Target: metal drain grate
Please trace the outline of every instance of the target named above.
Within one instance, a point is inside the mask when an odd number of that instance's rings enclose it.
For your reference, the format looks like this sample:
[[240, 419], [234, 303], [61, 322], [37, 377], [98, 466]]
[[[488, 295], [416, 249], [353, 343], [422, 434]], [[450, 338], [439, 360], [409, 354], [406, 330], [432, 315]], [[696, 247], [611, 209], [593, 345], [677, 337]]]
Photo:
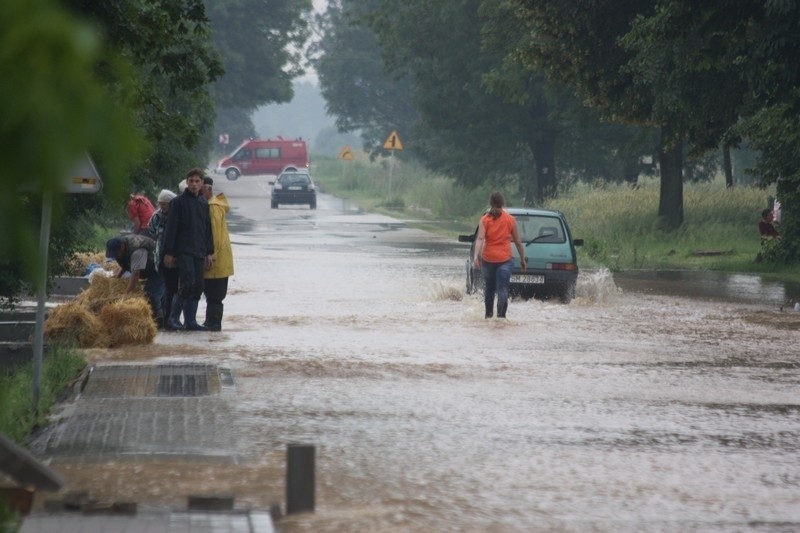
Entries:
[[229, 369], [220, 369], [214, 365], [196, 364], [169, 364], [171, 365], [139, 366], [118, 365], [114, 366], [98, 366], [94, 368], [83, 392], [84, 396], [98, 398], [131, 397], [189, 397], [206, 396], [219, 393], [223, 387], [232, 386], [233, 378]]
[[156, 396], [204, 396], [208, 395], [208, 379], [205, 374], [188, 374], [184, 372], [177, 374], [170, 374], [158, 376], [158, 383], [156, 383]]

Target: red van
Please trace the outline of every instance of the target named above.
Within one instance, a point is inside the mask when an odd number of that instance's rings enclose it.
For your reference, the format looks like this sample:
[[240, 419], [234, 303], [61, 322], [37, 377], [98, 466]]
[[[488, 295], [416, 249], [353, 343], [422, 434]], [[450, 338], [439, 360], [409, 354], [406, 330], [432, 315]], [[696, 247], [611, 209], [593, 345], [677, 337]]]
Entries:
[[253, 139], [245, 141], [226, 158], [220, 160], [215, 170], [215, 174], [225, 174], [228, 180], [236, 180], [241, 175], [261, 175], [265, 174], [278, 175], [286, 166], [303, 167], [309, 167], [309, 161], [306, 141], [302, 139], [288, 140], [279, 137], [275, 139]]

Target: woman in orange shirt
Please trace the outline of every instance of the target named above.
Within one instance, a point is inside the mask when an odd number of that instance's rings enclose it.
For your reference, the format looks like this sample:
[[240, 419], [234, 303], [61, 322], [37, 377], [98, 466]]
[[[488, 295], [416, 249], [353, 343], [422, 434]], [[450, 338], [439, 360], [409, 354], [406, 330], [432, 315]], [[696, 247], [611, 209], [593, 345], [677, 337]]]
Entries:
[[524, 272], [527, 266], [524, 251], [516, 223], [516, 219], [503, 209], [505, 203], [503, 195], [499, 192], [493, 192], [490, 197], [490, 209], [481, 219], [475, 244], [473, 261], [475, 269], [482, 269], [485, 282], [485, 318], [492, 318], [495, 293], [497, 294], [497, 318], [505, 318], [508, 305], [508, 290], [513, 264], [513, 255], [510, 242], [515, 242], [521, 261], [521, 268]]

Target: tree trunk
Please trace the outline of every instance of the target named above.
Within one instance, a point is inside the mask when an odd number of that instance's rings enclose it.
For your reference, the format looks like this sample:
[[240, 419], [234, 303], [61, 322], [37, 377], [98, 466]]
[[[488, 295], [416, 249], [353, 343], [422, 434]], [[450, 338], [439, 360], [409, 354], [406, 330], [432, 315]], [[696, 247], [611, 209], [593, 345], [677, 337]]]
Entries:
[[555, 197], [557, 192], [556, 182], [555, 161], [556, 129], [550, 122], [548, 118], [550, 111], [547, 101], [543, 94], [539, 97], [527, 111], [530, 118], [527, 143], [533, 157], [536, 176], [536, 190], [535, 197], [526, 196], [525, 201], [526, 207], [540, 205], [547, 200]]
[[658, 215], [659, 227], [666, 231], [674, 231], [682, 225], [684, 219], [683, 202], [683, 177], [682, 173], [683, 161], [683, 150], [682, 141], [674, 142], [667, 144], [671, 138], [667, 133], [666, 125], [662, 130], [662, 143], [659, 149], [660, 179], [660, 197]]
[[725, 175], [726, 187], [729, 188], [734, 188], [733, 174], [733, 170], [732, 166], [730, 146], [724, 143], [723, 148], [723, 162]]
[[555, 166], [555, 135], [545, 135], [532, 146], [536, 170], [537, 190], [537, 202], [541, 204], [542, 202], [555, 197], [557, 192]]
[[632, 186], [637, 185], [640, 171], [640, 166], [638, 157], [634, 158], [627, 159], [624, 165], [623, 172], [623, 181], [628, 184]]

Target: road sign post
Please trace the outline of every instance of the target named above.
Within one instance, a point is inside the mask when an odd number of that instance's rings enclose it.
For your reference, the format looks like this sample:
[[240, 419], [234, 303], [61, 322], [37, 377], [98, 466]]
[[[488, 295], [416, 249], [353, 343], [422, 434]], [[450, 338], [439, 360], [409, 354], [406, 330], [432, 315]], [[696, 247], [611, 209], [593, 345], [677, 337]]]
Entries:
[[345, 145], [339, 153], [338, 157], [342, 162], [342, 175], [345, 176], [346, 174], [346, 170], [347, 166], [346, 161], [352, 161], [354, 158], [352, 151], [349, 145]]
[[394, 162], [394, 154], [395, 150], [403, 150], [403, 145], [395, 129], [393, 130], [382, 147], [391, 151], [391, 157], [388, 190], [388, 196], [391, 197], [392, 187], [392, 182]]
[[[33, 368], [32, 391], [32, 404], [33, 412], [38, 416], [39, 408], [44, 341], [43, 336], [48, 264], [48, 255], [52, 215], [53, 189], [45, 188], [42, 192], [42, 217], [40, 231], [39, 254], [42, 263], [36, 287], [37, 293], [37, 301], [36, 322], [33, 341]], [[91, 158], [87, 155], [68, 176], [64, 187], [65, 192], [73, 194], [88, 193], [96, 193], [102, 190], [102, 181]]]

